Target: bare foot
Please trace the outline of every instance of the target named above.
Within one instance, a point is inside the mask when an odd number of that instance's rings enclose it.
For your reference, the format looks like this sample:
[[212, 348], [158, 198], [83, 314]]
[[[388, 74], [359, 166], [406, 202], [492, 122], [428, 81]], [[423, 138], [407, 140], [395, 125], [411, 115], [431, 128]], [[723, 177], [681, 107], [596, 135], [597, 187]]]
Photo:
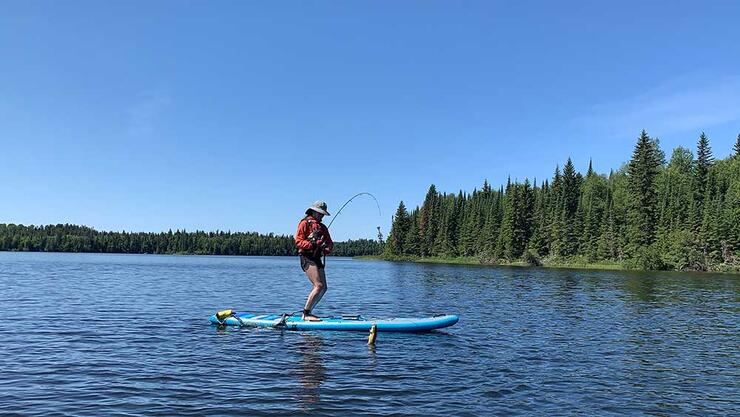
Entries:
[[302, 320], [307, 321], [320, 321], [322, 320], [318, 317], [312, 314], [306, 314], [302, 315]]

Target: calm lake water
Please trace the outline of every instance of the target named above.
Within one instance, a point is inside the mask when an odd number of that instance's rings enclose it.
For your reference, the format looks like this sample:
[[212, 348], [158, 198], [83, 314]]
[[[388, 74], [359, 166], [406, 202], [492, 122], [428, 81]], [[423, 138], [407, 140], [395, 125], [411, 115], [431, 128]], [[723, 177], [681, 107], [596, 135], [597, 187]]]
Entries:
[[367, 347], [365, 333], [331, 332], [300, 332], [248, 329], [221, 331], [208, 325], [207, 317], [222, 308], [254, 312], [287, 312], [300, 309], [310, 287], [295, 258], [16, 253], [0, 253], [0, 414], [135, 415], [535, 415], [697, 415], [740, 415], [740, 277], [731, 275], [615, 272], [427, 265], [329, 258], [327, 272], [330, 289], [318, 309], [317, 314], [360, 313], [367, 316], [424, 316], [442, 312], [461, 315], [456, 326], [428, 334], [380, 334], [375, 348]]

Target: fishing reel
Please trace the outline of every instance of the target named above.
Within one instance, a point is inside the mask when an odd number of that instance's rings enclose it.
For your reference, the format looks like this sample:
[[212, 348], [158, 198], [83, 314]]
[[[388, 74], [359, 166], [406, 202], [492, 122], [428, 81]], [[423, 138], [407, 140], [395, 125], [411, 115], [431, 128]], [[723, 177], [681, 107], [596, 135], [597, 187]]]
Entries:
[[307, 239], [313, 244], [321, 248], [323, 248], [327, 247], [327, 245], [325, 241], [323, 241], [323, 234], [319, 231], [313, 231], [308, 235]]
[[321, 238], [320, 233], [317, 231], [312, 231], [307, 237], [307, 239], [313, 243], [314, 243]]
[[317, 249], [323, 249], [327, 247], [326, 241], [322, 240], [324, 239], [324, 234], [317, 230], [312, 231], [308, 236], [308, 241], [312, 243], [316, 248]]

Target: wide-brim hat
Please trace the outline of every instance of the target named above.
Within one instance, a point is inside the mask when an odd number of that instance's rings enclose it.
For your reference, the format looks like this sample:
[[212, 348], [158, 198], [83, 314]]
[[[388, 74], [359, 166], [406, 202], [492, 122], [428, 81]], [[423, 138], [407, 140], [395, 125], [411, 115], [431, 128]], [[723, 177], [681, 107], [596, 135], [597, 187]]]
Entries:
[[316, 201], [311, 206], [307, 208], [306, 212], [308, 213], [311, 210], [315, 211], [321, 214], [328, 216], [330, 216], [330, 214], [327, 210], [327, 205], [325, 202], [321, 201]]

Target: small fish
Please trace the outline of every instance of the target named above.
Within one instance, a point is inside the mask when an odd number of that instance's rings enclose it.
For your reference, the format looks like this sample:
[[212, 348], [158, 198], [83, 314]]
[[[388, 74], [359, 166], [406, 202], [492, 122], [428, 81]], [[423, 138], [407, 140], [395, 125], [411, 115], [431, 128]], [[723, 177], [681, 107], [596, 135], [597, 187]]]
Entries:
[[376, 340], [377, 334], [377, 326], [374, 322], [370, 329], [369, 334], [368, 341], [368, 345], [374, 345]]

